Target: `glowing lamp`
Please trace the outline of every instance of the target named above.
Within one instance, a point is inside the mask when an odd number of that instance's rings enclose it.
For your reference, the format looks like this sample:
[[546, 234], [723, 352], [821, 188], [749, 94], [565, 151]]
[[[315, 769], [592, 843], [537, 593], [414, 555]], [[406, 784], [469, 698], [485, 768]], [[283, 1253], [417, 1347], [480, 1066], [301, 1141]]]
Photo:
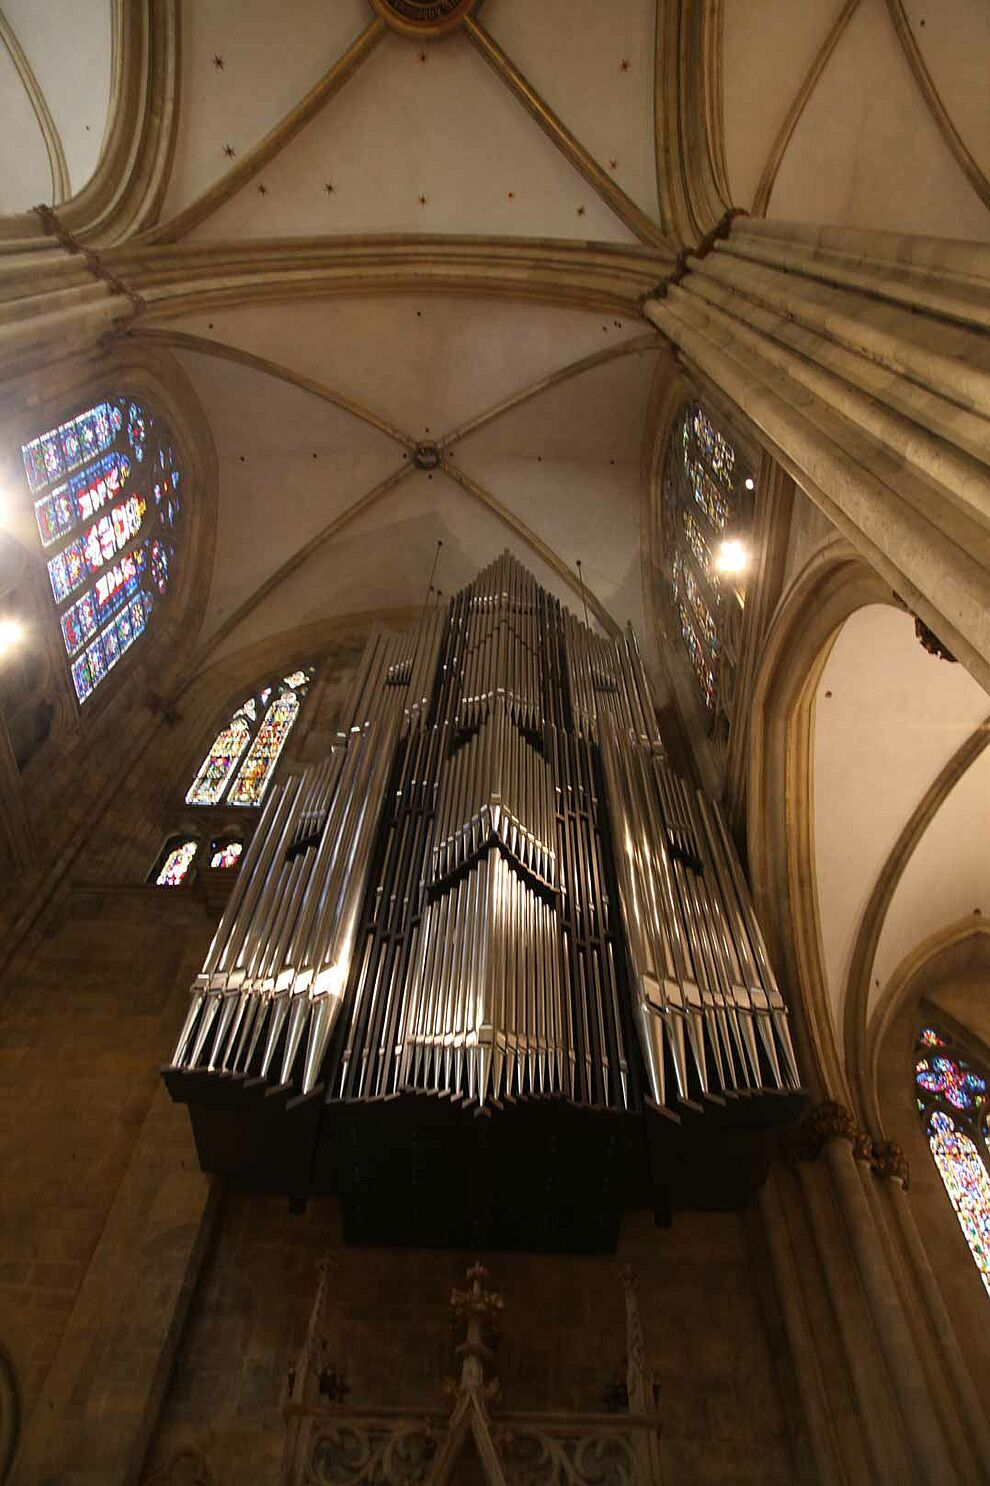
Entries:
[[729, 538], [722, 541], [716, 554], [715, 564], [719, 573], [730, 575], [736, 575], [745, 572], [749, 564], [749, 553], [747, 547], [741, 540]]
[[19, 620], [12, 618], [0, 619], [0, 656], [5, 655], [18, 646], [24, 637], [24, 628]]

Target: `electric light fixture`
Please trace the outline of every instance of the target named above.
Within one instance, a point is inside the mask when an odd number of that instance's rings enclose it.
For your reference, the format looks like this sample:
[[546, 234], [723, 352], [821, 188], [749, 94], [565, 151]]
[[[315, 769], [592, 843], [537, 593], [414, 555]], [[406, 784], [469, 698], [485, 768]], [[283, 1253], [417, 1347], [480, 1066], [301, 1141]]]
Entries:
[[737, 575], [746, 571], [749, 565], [749, 553], [745, 543], [738, 539], [728, 538], [722, 541], [716, 553], [715, 562], [716, 569], [720, 573], [730, 575]]

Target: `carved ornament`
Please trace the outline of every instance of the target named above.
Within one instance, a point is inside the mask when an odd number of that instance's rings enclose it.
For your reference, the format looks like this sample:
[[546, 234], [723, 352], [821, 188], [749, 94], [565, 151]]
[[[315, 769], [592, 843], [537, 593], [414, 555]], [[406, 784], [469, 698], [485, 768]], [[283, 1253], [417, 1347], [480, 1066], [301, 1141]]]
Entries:
[[478, 1481], [497, 1486], [660, 1486], [654, 1380], [647, 1361], [634, 1275], [628, 1268], [621, 1273], [626, 1303], [627, 1376], [620, 1407], [606, 1414], [528, 1413], [501, 1410], [497, 1381], [484, 1373], [491, 1354], [482, 1333], [491, 1338], [505, 1304], [497, 1291], [486, 1289], [487, 1271], [478, 1263], [468, 1270], [466, 1288], [453, 1289], [449, 1307], [466, 1334], [456, 1351], [462, 1365], [459, 1380], [448, 1384], [449, 1412], [406, 1416], [392, 1406], [383, 1409], [343, 1407], [320, 1395], [315, 1385], [319, 1368], [333, 1347], [326, 1306], [330, 1267], [321, 1265], [317, 1293], [306, 1342], [291, 1375], [285, 1410], [288, 1429], [282, 1476], [283, 1486], [448, 1486], [469, 1457], [475, 1457]]
[[899, 1180], [906, 1189], [908, 1184], [909, 1170], [907, 1159], [899, 1146], [890, 1141], [878, 1142], [860, 1126], [851, 1112], [837, 1101], [827, 1101], [812, 1109], [800, 1123], [784, 1134], [784, 1156], [792, 1162], [817, 1160], [830, 1140], [841, 1139], [849, 1142], [855, 1160], [868, 1164], [876, 1176]]
[[475, 5], [476, 0], [372, 0], [374, 7], [392, 28], [404, 34], [421, 38], [437, 36], [455, 29]]
[[909, 1162], [901, 1147], [891, 1141], [875, 1142], [873, 1149], [872, 1167], [877, 1176], [892, 1179], [900, 1182], [905, 1190], [909, 1184]]

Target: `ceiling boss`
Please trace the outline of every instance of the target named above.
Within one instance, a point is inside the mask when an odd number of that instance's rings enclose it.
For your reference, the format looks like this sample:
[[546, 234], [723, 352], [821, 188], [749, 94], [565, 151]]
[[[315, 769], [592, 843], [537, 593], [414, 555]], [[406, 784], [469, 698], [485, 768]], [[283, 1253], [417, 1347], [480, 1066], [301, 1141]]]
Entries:
[[434, 36], [454, 29], [474, 6], [477, 0], [372, 0], [373, 6], [394, 29], [405, 34], [419, 37]]

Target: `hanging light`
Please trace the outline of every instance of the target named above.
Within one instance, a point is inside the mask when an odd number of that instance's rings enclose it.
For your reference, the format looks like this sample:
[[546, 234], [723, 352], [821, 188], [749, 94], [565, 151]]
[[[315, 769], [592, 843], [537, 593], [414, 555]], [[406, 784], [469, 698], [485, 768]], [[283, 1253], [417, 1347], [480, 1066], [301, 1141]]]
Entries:
[[755, 490], [755, 480], [751, 477], [746, 477], [744, 482], [745, 488], [749, 491]]
[[726, 538], [720, 543], [715, 556], [715, 566], [719, 573], [729, 575], [736, 575], [744, 573], [749, 568], [750, 556], [746, 543], [736, 538]]

